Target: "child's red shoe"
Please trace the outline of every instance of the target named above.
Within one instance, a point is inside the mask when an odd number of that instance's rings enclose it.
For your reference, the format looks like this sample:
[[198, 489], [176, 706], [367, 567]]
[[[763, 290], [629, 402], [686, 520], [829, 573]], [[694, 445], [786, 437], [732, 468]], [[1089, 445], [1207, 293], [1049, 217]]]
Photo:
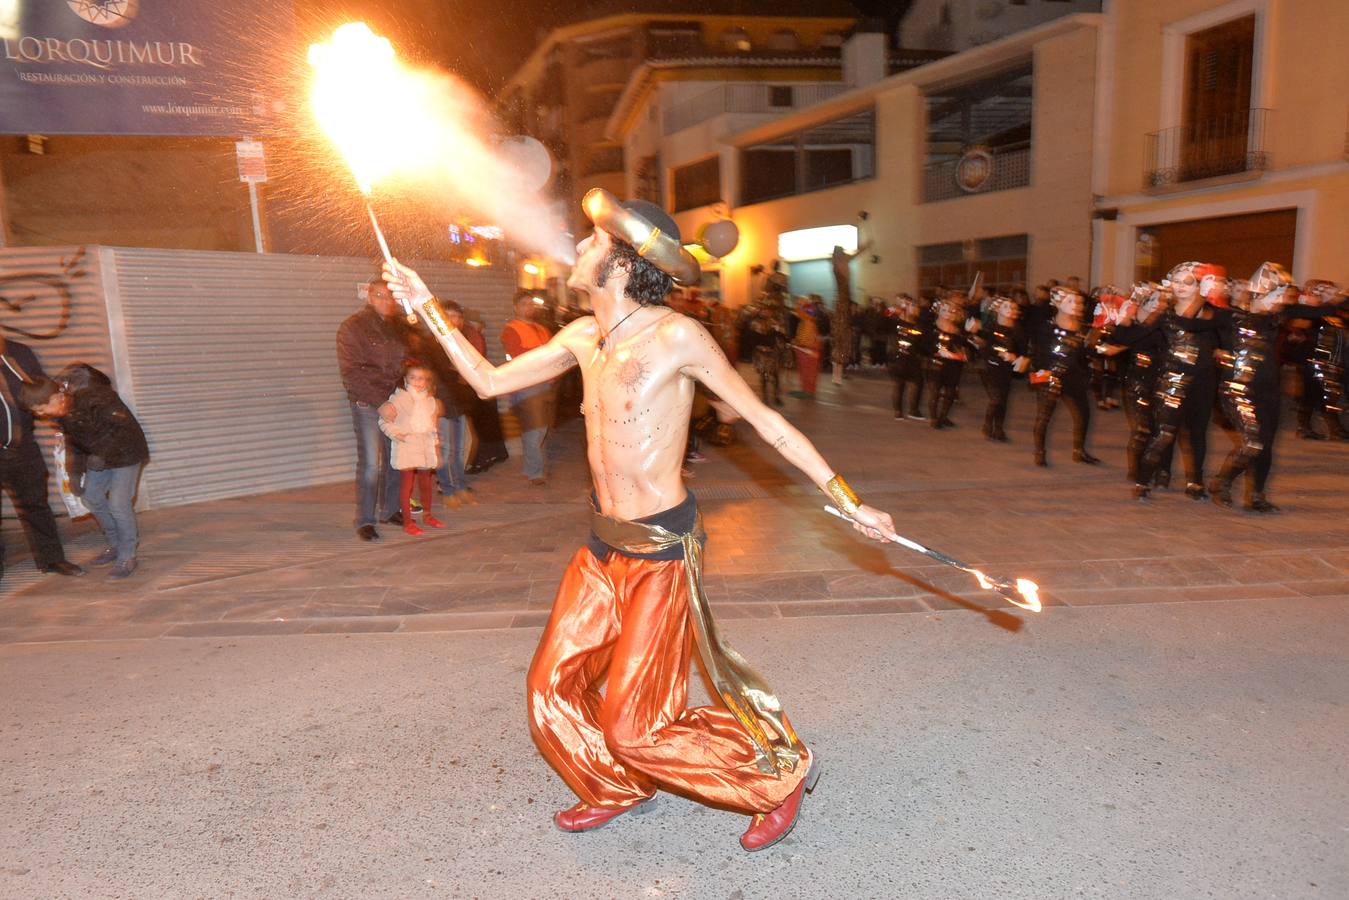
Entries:
[[403, 527], [407, 535], [416, 536], [424, 535], [424, 531], [414, 522], [410, 520], [406, 520]]
[[428, 527], [435, 528], [444, 528], [444, 523], [433, 516], [429, 514], [424, 514], [422, 518], [422, 524]]

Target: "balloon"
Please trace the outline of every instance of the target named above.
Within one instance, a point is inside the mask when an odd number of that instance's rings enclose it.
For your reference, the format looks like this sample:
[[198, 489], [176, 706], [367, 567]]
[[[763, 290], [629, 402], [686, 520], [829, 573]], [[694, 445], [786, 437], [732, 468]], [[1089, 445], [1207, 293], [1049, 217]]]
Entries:
[[519, 173], [527, 190], [538, 191], [546, 185], [552, 172], [552, 159], [546, 147], [535, 138], [527, 136], [517, 136], [503, 139], [497, 147], [502, 156], [509, 160]]
[[739, 242], [739, 229], [731, 219], [723, 219], [704, 226], [700, 235], [700, 242], [707, 253], [712, 256], [719, 258], [727, 255], [734, 251]]

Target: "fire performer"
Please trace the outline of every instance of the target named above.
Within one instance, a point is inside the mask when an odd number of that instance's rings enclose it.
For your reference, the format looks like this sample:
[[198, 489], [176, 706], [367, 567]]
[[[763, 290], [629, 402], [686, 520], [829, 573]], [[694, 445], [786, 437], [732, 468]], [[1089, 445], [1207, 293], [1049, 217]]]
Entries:
[[[1166, 351], [1165, 338], [1161, 330], [1161, 319], [1171, 299], [1158, 284], [1141, 282], [1133, 286], [1129, 300], [1124, 306], [1119, 321], [1104, 331], [1097, 349], [1109, 356], [1124, 354], [1124, 376], [1125, 408], [1130, 427], [1130, 436], [1126, 447], [1127, 476], [1131, 482], [1137, 484], [1143, 454], [1156, 431], [1156, 398], [1160, 362]], [[1169, 458], [1165, 468], [1169, 474]]]
[[966, 294], [952, 290], [937, 304], [937, 316], [931, 339], [932, 352], [927, 364], [928, 399], [928, 418], [930, 427], [934, 429], [950, 428], [956, 426], [949, 416], [957, 397], [965, 363], [974, 356], [974, 347], [965, 330], [966, 308]]
[[[385, 274], [396, 297], [410, 301], [438, 335], [440, 344], [468, 383], [484, 397], [519, 390], [580, 366], [592, 483], [590, 540], [571, 558], [526, 680], [531, 731], [543, 755], [581, 800], [553, 817], [558, 828], [572, 833], [594, 829], [644, 805], [662, 788], [753, 816], [740, 844], [752, 852], [781, 840], [795, 824], [803, 798], [820, 774], [819, 760], [799, 740], [772, 690], [717, 634], [702, 587], [704, 533], [695, 500], [682, 483], [680, 473], [695, 386], [700, 383], [732, 406], [775, 449], [800, 469], [847, 513], [856, 529], [877, 540], [893, 530], [890, 516], [862, 503], [801, 433], [755, 396], [702, 325], [664, 306], [673, 284], [697, 284], [699, 264], [682, 248], [678, 226], [661, 208], [641, 200], [621, 204], [609, 193], [595, 188], [582, 201], [595, 231], [577, 246], [579, 257], [567, 286], [588, 293], [595, 315], [574, 320], [545, 344], [497, 367], [490, 364], [440, 316], [439, 305], [416, 273], [398, 264]], [[723, 706], [686, 709], [688, 652], [694, 641]]]
[[917, 301], [907, 295], [900, 295], [896, 302], [897, 322], [889, 359], [890, 376], [894, 382], [893, 403], [895, 420], [905, 419], [905, 395], [908, 388], [912, 387], [908, 408], [908, 418], [912, 420], [925, 420], [920, 411], [924, 384], [926, 359], [933, 353], [930, 329], [925, 326]]

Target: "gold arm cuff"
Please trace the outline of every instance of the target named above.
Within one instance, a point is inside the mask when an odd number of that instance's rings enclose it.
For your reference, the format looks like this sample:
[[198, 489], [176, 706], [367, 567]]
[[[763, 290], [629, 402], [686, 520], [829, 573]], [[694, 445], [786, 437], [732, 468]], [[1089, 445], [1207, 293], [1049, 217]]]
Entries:
[[824, 492], [832, 498], [842, 512], [851, 517], [855, 515], [862, 503], [858, 496], [841, 476], [836, 474], [824, 486]]
[[448, 337], [456, 328], [448, 321], [438, 300], [434, 296], [423, 303], [422, 308], [429, 325], [439, 336]]

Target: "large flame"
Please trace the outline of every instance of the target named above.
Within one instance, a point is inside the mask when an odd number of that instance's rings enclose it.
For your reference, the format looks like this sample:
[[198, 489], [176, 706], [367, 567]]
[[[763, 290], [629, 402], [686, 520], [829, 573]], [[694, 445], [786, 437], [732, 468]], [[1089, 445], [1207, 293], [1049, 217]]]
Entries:
[[501, 147], [485, 102], [474, 92], [446, 73], [415, 69], [399, 61], [390, 42], [359, 21], [338, 27], [328, 42], [311, 45], [308, 58], [312, 67], [311, 106], [322, 131], [332, 140], [351, 169], [359, 188], [368, 195], [376, 181], [396, 179], [423, 203], [439, 204], [458, 213], [466, 212], [502, 227], [508, 236], [528, 247], [571, 262], [575, 254], [569, 242], [559, 243], [564, 231], [562, 219], [539, 198], [537, 180]]
[[311, 88], [311, 102], [315, 116], [325, 134], [333, 141], [349, 165], [362, 192], [369, 194], [375, 181], [390, 174], [406, 161], [404, 156], [413, 142], [389, 137], [386, 131], [387, 122], [416, 123], [423, 119], [406, 106], [416, 94], [410, 90], [411, 81], [398, 63], [392, 46], [387, 39], [377, 35], [362, 21], [339, 26], [328, 43], [310, 45], [308, 58], [314, 72]]

